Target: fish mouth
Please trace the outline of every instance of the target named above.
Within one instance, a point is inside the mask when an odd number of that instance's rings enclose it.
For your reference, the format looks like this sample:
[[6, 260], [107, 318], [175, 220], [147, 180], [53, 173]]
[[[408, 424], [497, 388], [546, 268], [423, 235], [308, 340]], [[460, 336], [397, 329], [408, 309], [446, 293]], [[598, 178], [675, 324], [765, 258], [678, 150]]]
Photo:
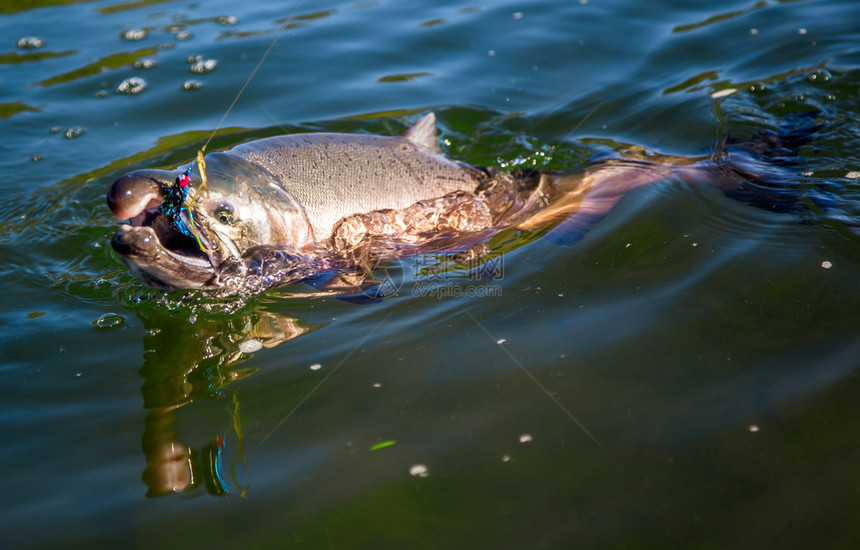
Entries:
[[[166, 217], [157, 213], [152, 224], [139, 224], [133, 219], [131, 224], [122, 224], [111, 242], [113, 248], [139, 277], [150, 286], [164, 289], [187, 288], [211, 288], [217, 286], [216, 281], [217, 264], [214, 258], [201, 250], [196, 240], [172, 229]], [[146, 213], [146, 217], [152, 214]]]
[[[160, 171], [140, 171], [122, 177], [114, 183], [107, 197], [107, 203], [117, 218], [129, 220], [120, 226], [111, 243], [112, 247], [135, 274], [151, 287], [169, 290], [179, 288], [218, 288], [217, 277], [219, 260], [211, 251], [215, 249], [205, 232], [198, 232], [199, 241], [175, 229], [166, 215], [161, 212], [162, 190], [168, 185], [170, 173], [165, 176], [151, 173]], [[183, 212], [184, 221], [189, 222], [187, 212]]]

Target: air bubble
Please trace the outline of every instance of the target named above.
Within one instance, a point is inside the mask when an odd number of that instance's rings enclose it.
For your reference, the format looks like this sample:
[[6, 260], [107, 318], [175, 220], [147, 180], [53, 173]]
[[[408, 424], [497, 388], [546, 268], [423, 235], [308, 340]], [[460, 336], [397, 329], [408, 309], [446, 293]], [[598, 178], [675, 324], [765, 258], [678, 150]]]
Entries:
[[120, 38], [127, 41], [137, 41], [142, 39], [146, 37], [149, 32], [145, 29], [129, 29], [120, 34]]
[[201, 82], [194, 80], [187, 80], [182, 85], [182, 89], [186, 91], [194, 91], [200, 89], [202, 85]]
[[217, 61], [213, 59], [203, 60], [204, 59], [199, 59], [192, 64], [190, 68], [191, 72], [200, 74], [204, 74], [212, 71], [217, 65]]
[[75, 126], [77, 127], [72, 127], [67, 129], [63, 134], [66, 138], [70, 139], [74, 139], [78, 137], [83, 134], [84, 128], [79, 126]]
[[185, 30], [180, 30], [182, 31], [178, 31], [175, 35], [175, 39], [183, 41], [188, 40], [194, 35], [189, 31]]
[[147, 86], [146, 82], [142, 78], [136, 77], [132, 77], [125, 80], [117, 87], [116, 92], [120, 94], [129, 95], [139, 94], [145, 90]]
[[228, 15], [226, 16], [221, 16], [216, 18], [216, 22], [223, 25], [233, 25], [237, 24], [238, 20], [237, 16]]
[[154, 59], [148, 58], [138, 59], [134, 64], [134, 67], [138, 69], [142, 69], [146, 70], [155, 67], [156, 63]]
[[125, 318], [121, 315], [113, 313], [106, 313], [91, 323], [92, 325], [100, 329], [110, 329], [115, 328], [121, 325], [125, 322]]
[[29, 37], [24, 37], [18, 40], [16, 44], [17, 47], [23, 49], [34, 49], [41, 48], [44, 44], [44, 40], [38, 37], [32, 36], [27, 36]]
[[811, 82], [816, 84], [829, 82], [832, 78], [832, 74], [825, 69], [819, 69], [807, 75], [807, 81]]

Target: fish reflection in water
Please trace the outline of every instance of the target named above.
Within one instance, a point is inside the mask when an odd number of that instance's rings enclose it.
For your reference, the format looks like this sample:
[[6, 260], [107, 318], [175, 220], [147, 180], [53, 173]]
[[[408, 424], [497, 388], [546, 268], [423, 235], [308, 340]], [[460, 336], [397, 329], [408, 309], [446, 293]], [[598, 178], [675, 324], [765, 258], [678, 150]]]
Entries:
[[[223, 479], [221, 461], [226, 438], [225, 434], [216, 434], [209, 443], [197, 449], [183, 442], [175, 426], [178, 409], [199, 399], [227, 397], [229, 384], [257, 372], [255, 368], [243, 368], [239, 365], [254, 351], [272, 348], [324, 326], [326, 324], [307, 324], [303, 320], [260, 311], [240, 315], [228, 320], [197, 319], [194, 325], [183, 320], [168, 324], [160, 314], [140, 314], [145, 327], [161, 327], [149, 331], [144, 340], [144, 363], [139, 372], [143, 379], [142, 392], [147, 413], [141, 444], [147, 462], [142, 478], [148, 489], [147, 496], [152, 497], [195, 490], [202, 487], [211, 495], [225, 496], [231, 493]], [[233, 422], [238, 431], [238, 396], [233, 393], [235, 407]]]

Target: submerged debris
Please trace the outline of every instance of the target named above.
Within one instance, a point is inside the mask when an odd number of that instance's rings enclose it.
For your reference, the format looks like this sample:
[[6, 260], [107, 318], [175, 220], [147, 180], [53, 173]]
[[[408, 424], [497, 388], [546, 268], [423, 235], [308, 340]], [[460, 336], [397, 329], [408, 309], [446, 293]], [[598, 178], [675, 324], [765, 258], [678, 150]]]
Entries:
[[410, 475], [417, 477], [429, 477], [429, 471], [426, 465], [418, 463], [412, 466], [409, 471]]

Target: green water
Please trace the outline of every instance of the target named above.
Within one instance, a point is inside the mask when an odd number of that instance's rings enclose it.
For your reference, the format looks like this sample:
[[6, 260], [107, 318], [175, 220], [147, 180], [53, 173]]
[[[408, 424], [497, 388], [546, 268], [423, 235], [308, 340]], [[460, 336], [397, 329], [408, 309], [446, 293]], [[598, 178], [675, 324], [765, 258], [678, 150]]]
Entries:
[[[860, 6], [852, 0], [815, 1], [643, 2], [624, 0], [490, 2], [367, 2], [5, 2], [0, 9], [0, 248], [0, 327], [1, 546], [11, 548], [73, 547], [474, 548], [853, 548], [860, 544], [858, 458], [860, 211], [860, 107]], [[744, 139], [804, 112], [822, 127], [799, 152], [804, 163], [793, 182], [806, 207], [790, 213], [764, 210], [713, 189], [665, 182], [632, 193], [573, 247], [511, 234], [506, 253], [485, 276], [426, 276], [422, 258], [385, 268], [400, 287], [397, 295], [367, 306], [314, 296], [302, 285], [267, 293], [236, 309], [199, 295], [163, 294], [142, 288], [108, 246], [117, 226], [103, 200], [112, 180], [134, 168], [174, 166], [190, 160], [211, 134], [285, 22], [285, 29], [208, 148], [284, 133], [326, 131], [398, 134], [422, 112], [436, 111], [444, 148], [450, 157], [480, 165], [573, 169], [609, 152], [637, 145], [675, 155], [708, 155], [725, 134]], [[209, 72], [192, 72], [194, 61], [216, 60]], [[27, 36], [43, 40], [39, 48], [15, 44]]]

